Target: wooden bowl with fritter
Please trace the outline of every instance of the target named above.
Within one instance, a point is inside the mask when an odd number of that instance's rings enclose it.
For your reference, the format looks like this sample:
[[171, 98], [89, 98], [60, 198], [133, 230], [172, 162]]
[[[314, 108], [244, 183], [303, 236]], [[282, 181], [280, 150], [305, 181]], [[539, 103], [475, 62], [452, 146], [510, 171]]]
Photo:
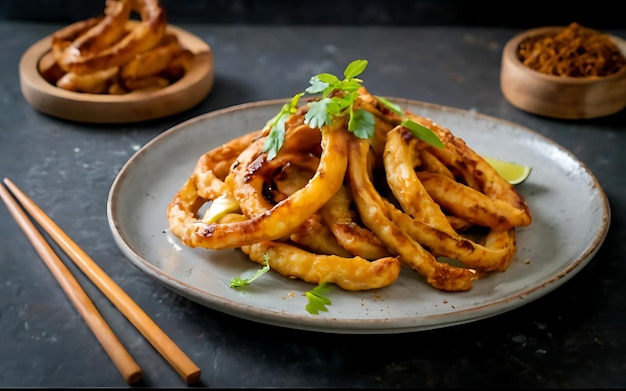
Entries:
[[182, 45], [194, 53], [192, 64], [182, 78], [164, 88], [156, 90], [134, 92], [121, 95], [86, 93], [66, 90], [46, 81], [39, 70], [38, 64], [51, 49], [52, 35], [45, 37], [34, 44], [22, 55], [19, 66], [20, 85], [23, 96], [37, 111], [56, 117], [68, 120], [87, 123], [132, 123], [170, 116], [190, 109], [205, 99], [212, 89], [214, 81], [213, 54], [210, 46], [200, 38], [176, 26], [168, 25], [167, 31], [176, 34]]

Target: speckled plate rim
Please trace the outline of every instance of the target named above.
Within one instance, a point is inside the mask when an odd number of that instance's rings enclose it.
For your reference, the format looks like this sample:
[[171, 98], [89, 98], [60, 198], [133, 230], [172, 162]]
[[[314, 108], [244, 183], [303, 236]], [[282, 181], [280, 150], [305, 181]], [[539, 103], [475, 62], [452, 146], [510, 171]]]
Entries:
[[413, 271], [405, 267], [396, 283], [387, 288], [364, 292], [346, 292], [334, 286], [329, 295], [333, 302], [327, 311], [314, 316], [305, 311], [305, 293], [312, 285], [270, 272], [242, 290], [227, 288], [231, 278], [241, 275], [251, 275], [260, 267], [235, 250], [190, 249], [179, 243], [168, 230], [166, 215], [167, 206], [192, 169], [201, 154], [236, 136], [259, 128], [280, 109], [285, 100], [273, 100], [244, 104], [212, 112], [193, 118], [173, 127], [151, 140], [133, 155], [121, 169], [111, 186], [107, 202], [107, 215], [112, 234], [122, 253], [140, 270], [163, 285], [189, 299], [208, 307], [240, 318], [283, 327], [321, 332], [345, 334], [383, 334], [421, 331], [472, 322], [515, 309], [549, 293], [570, 279], [590, 261], [604, 241], [610, 224], [610, 207], [605, 193], [590, 170], [566, 149], [537, 132], [513, 123], [465, 110], [404, 99], [390, 98], [401, 105], [450, 129], [479, 153], [534, 166], [532, 174], [518, 189], [529, 203], [534, 219], [532, 225], [517, 230], [518, 253], [507, 271], [478, 280], [469, 292], [446, 293], [435, 290]]
[[[90, 94], [65, 90], [50, 84], [40, 74], [37, 67], [41, 58], [51, 50], [52, 34], [42, 38], [26, 50], [20, 59], [19, 67], [20, 87], [23, 96], [34, 108], [43, 113], [63, 119], [88, 123], [133, 123], [165, 117], [179, 113], [191, 108], [200, 103], [212, 90], [214, 82], [213, 52], [210, 46], [200, 38], [181, 28], [167, 24], [167, 31], [176, 34], [182, 45], [196, 54], [189, 70], [180, 80], [166, 87], [156, 91], [131, 93], [122, 95]], [[130, 20], [129, 24], [138, 23]]]

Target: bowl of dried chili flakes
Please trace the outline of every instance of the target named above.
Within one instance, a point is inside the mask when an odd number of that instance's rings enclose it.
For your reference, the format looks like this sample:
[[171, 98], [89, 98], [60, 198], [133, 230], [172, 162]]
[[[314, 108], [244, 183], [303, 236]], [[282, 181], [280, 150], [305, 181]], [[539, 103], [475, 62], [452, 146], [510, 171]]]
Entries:
[[518, 34], [508, 41], [503, 50], [501, 63], [500, 84], [503, 95], [513, 106], [530, 113], [542, 116], [564, 119], [587, 119], [607, 116], [617, 113], [626, 107], [626, 41], [618, 37], [573, 22], [567, 26], [552, 26], [535, 28]]

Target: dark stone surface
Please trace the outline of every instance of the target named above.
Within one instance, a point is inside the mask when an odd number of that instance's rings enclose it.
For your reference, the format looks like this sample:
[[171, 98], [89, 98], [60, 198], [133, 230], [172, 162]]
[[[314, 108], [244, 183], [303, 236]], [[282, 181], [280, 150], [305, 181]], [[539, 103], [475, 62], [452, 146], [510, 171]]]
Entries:
[[[161, 0], [172, 23], [283, 25], [402, 25], [406, 26], [455, 25], [513, 27], [528, 28], [547, 25], [566, 25], [573, 22], [596, 28], [625, 28], [626, 24], [621, 13], [616, 8], [617, 2], [604, 0], [582, 5], [574, 2], [530, 0], [515, 2], [483, 0], [403, 0], [391, 1], [369, 0], [319, 0], [313, 1], [273, 0]], [[28, 21], [70, 22], [89, 17], [103, 12], [105, 0], [1, 0], [0, 5], [0, 19], [16, 19]]]
[[[593, 121], [561, 121], [538, 117], [515, 109], [503, 97], [499, 88], [500, 55], [506, 41], [522, 30], [515, 28], [466, 26], [382, 27], [342, 27], [234, 26], [184, 23], [179, 26], [203, 38], [214, 50], [216, 82], [212, 92], [199, 106], [173, 117], [130, 125], [87, 125], [60, 120], [36, 112], [21, 96], [18, 67], [21, 54], [35, 42], [63, 25], [8, 20], [0, 23], [0, 174], [11, 179], [28, 194], [160, 325], [203, 370], [200, 386], [223, 387], [505, 388], [563, 388], [582, 387], [621, 388], [626, 386], [626, 283], [626, 200], [626, 112]], [[520, 308], [473, 323], [429, 331], [394, 335], [333, 335], [286, 329], [250, 322], [211, 310], [177, 295], [134, 268], [116, 246], [107, 223], [106, 204], [109, 189], [120, 168], [138, 148], [173, 125], [206, 112], [244, 102], [287, 97], [302, 89], [311, 75], [322, 71], [339, 74], [350, 60], [363, 57], [371, 61], [364, 77], [369, 90], [382, 96], [396, 96], [467, 109], [519, 123], [556, 141], [572, 152], [589, 167], [607, 193], [612, 209], [612, 222], [606, 240], [594, 259], [579, 273], [555, 291]], [[122, 387], [126, 385], [102, 348], [4, 207], [0, 207], [0, 387]], [[146, 373], [139, 387], [186, 387], [178, 375], [94, 286], [65, 258], [107, 320]], [[626, 37], [626, 30], [612, 30], [616, 36]]]

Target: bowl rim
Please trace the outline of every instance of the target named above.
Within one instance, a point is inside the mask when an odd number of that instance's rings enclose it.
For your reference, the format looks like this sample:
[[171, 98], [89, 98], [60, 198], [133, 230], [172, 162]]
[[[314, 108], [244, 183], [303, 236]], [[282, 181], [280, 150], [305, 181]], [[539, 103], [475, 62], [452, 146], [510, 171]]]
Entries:
[[[517, 49], [520, 43], [525, 39], [529, 37], [533, 37], [546, 34], [550, 32], [559, 31], [566, 28], [567, 26], [552, 25], [534, 28], [520, 32], [511, 38], [506, 44], [503, 51], [504, 59], [508, 59], [511, 65], [515, 67], [519, 70], [523, 70], [529, 72], [535, 77], [548, 81], [575, 84], [591, 84], [599, 82], [611, 82], [622, 77], [626, 74], [626, 66], [616, 73], [610, 75], [598, 77], [577, 77], [552, 75], [540, 72], [525, 65], [520, 61], [517, 55]], [[626, 41], [612, 34], [602, 32], [611, 38], [621, 52], [624, 57], [626, 57]]]

